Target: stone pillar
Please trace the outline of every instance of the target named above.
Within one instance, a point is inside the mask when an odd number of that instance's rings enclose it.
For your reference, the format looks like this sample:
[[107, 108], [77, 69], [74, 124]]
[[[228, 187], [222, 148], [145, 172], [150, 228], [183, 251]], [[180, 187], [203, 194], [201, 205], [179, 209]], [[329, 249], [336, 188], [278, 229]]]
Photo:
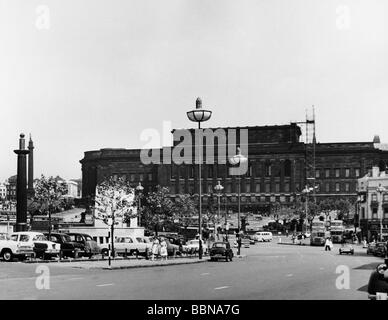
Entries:
[[17, 155], [17, 178], [16, 195], [17, 199], [16, 216], [16, 231], [27, 231], [27, 177], [26, 156], [30, 151], [25, 149], [25, 143], [24, 134], [20, 134], [19, 145], [19, 150], [13, 150]]
[[30, 134], [30, 137], [28, 147], [29, 152], [28, 157], [28, 191], [27, 189], [28, 198], [30, 198], [30, 199], [34, 197], [34, 190], [33, 181], [34, 177], [33, 170], [34, 166], [33, 161], [33, 148], [34, 150], [33, 142]]

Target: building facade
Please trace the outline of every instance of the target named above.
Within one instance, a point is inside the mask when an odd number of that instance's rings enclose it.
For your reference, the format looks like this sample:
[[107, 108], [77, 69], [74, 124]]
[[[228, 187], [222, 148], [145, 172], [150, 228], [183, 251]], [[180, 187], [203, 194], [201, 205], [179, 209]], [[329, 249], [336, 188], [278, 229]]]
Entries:
[[17, 175], [14, 175], [7, 179], [6, 185], [7, 191], [7, 200], [12, 201], [16, 201], [16, 191], [17, 179]]
[[[209, 134], [204, 134], [202, 156], [203, 161], [201, 174], [203, 202], [204, 207], [217, 198], [214, 188], [219, 180], [224, 188], [222, 194], [222, 205], [228, 212], [237, 210], [239, 185], [241, 193], [241, 212], [267, 212], [273, 203], [290, 205], [300, 196], [307, 183], [306, 176], [306, 144], [301, 141], [301, 130], [297, 124], [291, 123], [290, 125], [223, 128], [206, 129]], [[195, 197], [198, 193], [198, 166], [195, 162], [198, 157], [194, 137], [197, 131], [190, 128], [188, 137], [192, 136], [191, 154], [182, 156], [183, 163], [177, 164], [174, 158], [174, 149], [182, 145], [182, 136], [187, 135], [187, 130], [172, 130], [174, 146], [151, 150], [158, 153], [159, 161], [147, 165], [140, 159], [145, 150], [115, 149], [105, 149], [85, 152], [84, 158], [80, 161], [82, 165], [83, 197], [93, 196], [97, 184], [110, 176], [119, 176], [130, 181], [135, 187], [140, 181], [147, 192], [159, 185], [168, 187], [172, 198], [179, 194], [189, 194]], [[376, 164], [385, 169], [388, 158], [388, 152], [372, 142], [340, 143], [315, 143], [315, 165], [314, 182], [317, 200], [327, 197], [336, 197], [345, 198], [355, 201], [357, 197], [357, 179], [365, 175]], [[235, 154], [237, 146], [241, 146], [242, 151], [248, 159], [246, 172], [241, 175], [230, 175], [230, 165], [228, 158]], [[207, 163], [209, 152], [214, 154], [214, 162]], [[225, 132], [225, 139], [215, 137], [218, 133]], [[221, 142], [226, 146], [227, 152], [222, 153]], [[240, 140], [245, 129], [247, 137], [244, 141]]]
[[385, 170], [381, 171], [379, 167], [373, 167], [371, 171], [363, 177], [358, 180], [358, 199], [357, 203], [359, 216], [360, 226], [363, 237], [369, 240], [373, 239], [378, 240], [387, 239], [388, 235], [388, 176]]

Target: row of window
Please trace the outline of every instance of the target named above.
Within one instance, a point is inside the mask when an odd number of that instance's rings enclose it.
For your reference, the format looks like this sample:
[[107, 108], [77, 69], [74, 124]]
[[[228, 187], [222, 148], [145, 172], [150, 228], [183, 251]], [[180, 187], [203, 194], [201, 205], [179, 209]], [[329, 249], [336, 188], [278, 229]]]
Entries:
[[152, 173], [146, 174], [130, 173], [132, 174], [115, 174], [113, 175], [113, 179], [117, 180], [119, 177], [123, 179], [125, 181], [136, 182], [140, 181], [141, 182], [145, 180], [146, 177], [149, 180], [147, 181], [152, 181], [153, 179]]
[[318, 178], [324, 177], [325, 178], [329, 178], [333, 177], [333, 176], [337, 178], [342, 177], [348, 178], [352, 177], [356, 178], [360, 177], [360, 172], [361, 174], [360, 168], [355, 168], [351, 170], [350, 168], [338, 168], [332, 169], [326, 168], [328, 169], [316, 169], [315, 172], [315, 177]]
[[[351, 168], [337, 168], [333, 169], [328, 168], [324, 169], [315, 169], [315, 178], [355, 178], [359, 178], [361, 173], [360, 168], [349, 169]], [[262, 176], [269, 177], [281, 177], [282, 168], [274, 165], [268, 162], [264, 163], [264, 172], [261, 172], [260, 167], [249, 164], [245, 176], [249, 177], [253, 176], [258, 177]], [[221, 165], [202, 165], [202, 176], [209, 177], [207, 178], [230, 176], [229, 166], [219, 164]], [[170, 172], [172, 179], [184, 178], [185, 177], [194, 178], [194, 166], [184, 165], [181, 166], [173, 165]], [[287, 160], [283, 163], [284, 171], [284, 177], [291, 177], [291, 161]]]
[[[283, 188], [281, 191], [281, 186], [279, 183], [275, 183], [273, 186], [269, 183], [264, 183], [264, 189], [261, 183], [257, 183], [252, 187], [251, 182], [247, 183], [241, 184], [241, 192], [246, 193], [278, 193], [283, 192], [287, 193], [291, 192], [290, 183], [287, 182], [283, 184]], [[343, 183], [337, 182], [333, 184], [327, 182], [323, 185], [325, 189], [323, 191], [321, 188], [321, 184], [317, 183], [317, 193], [342, 192], [356, 192], [356, 183]], [[238, 192], [238, 184], [235, 184], [234, 189], [232, 187], [232, 182], [227, 182], [224, 186], [224, 192], [227, 193]], [[208, 183], [205, 190], [202, 191], [205, 193], [216, 193], [213, 183]], [[185, 183], [181, 183], [179, 186], [179, 193], [186, 193]], [[188, 188], [187, 193], [194, 193], [194, 184], [188, 184]], [[170, 192], [173, 194], [177, 193], [175, 183], [170, 188]], [[300, 185], [297, 183], [295, 187], [297, 191], [300, 191]]]
[[[371, 193], [371, 201], [374, 202], [378, 202], [378, 198], [377, 193], [373, 193], [372, 195]], [[388, 193], [384, 193], [383, 196], [383, 202], [388, 202]]]

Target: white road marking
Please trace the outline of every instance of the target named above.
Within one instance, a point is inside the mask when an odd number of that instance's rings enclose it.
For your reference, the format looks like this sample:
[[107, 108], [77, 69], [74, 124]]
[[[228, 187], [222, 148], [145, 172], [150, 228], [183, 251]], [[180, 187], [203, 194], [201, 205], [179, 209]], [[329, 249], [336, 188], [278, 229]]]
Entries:
[[199, 274], [202, 275], [209, 275], [211, 273], [201, 273], [203, 274]]
[[97, 285], [95, 286], [102, 287], [108, 286], [112, 286], [115, 284], [111, 283], [108, 283], [110, 284], [105, 284]]
[[66, 280], [80, 280], [85, 278], [79, 277], [77, 278], [70, 278]]
[[285, 276], [290, 277], [294, 276], [292, 275], [294, 274], [288, 274]]
[[324, 270], [324, 268], [322, 267], [318, 268], [321, 270]]
[[229, 286], [224, 286], [220, 287], [214, 288], [214, 290], [219, 290], [229, 288]]

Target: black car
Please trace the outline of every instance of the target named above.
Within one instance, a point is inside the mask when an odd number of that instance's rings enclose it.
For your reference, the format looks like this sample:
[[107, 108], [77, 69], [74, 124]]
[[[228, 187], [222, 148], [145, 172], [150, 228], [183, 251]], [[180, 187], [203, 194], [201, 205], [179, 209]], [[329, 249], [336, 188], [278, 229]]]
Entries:
[[61, 244], [61, 248], [62, 254], [64, 257], [68, 257], [77, 258], [84, 253], [84, 246], [78, 242], [72, 241], [70, 237], [66, 234], [62, 233], [51, 233], [50, 239], [49, 237], [49, 233], [44, 233], [44, 234], [50, 241]]
[[233, 256], [233, 251], [231, 247], [229, 242], [214, 242], [210, 250], [210, 260], [212, 261], [221, 259], [225, 259], [225, 261], [232, 261], [234, 254]]
[[72, 242], [75, 242], [79, 244], [84, 252], [83, 255], [89, 257], [89, 258], [93, 256], [94, 255], [100, 254], [101, 250], [96, 241], [94, 241], [92, 237], [89, 235], [81, 233], [67, 233], [67, 234], [70, 238]]
[[377, 242], [374, 249], [373, 254], [373, 255], [381, 257], [385, 257], [386, 255], [387, 250], [386, 243], [384, 242]]

